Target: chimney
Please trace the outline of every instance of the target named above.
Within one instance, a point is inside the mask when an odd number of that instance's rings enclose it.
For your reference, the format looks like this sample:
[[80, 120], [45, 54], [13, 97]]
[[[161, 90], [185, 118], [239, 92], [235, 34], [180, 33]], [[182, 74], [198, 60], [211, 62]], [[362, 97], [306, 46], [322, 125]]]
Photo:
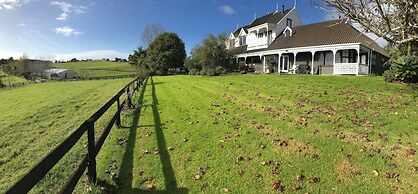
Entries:
[[279, 6], [277, 2], [276, 7], [276, 12], [275, 13], [279, 12], [278, 11], [278, 8]]
[[283, 6], [282, 4], [282, 14], [284, 14], [285, 8], [284, 4]]

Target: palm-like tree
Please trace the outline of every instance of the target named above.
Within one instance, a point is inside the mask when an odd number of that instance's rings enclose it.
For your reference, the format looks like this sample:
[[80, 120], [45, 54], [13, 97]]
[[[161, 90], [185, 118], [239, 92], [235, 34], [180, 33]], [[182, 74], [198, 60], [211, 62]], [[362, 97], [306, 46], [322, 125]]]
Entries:
[[142, 48], [143, 47], [138, 47], [138, 49], [137, 50], [133, 50], [134, 53], [130, 55], [129, 56], [129, 60], [130, 64], [134, 66], [139, 67], [145, 66], [145, 64], [146, 54], [147, 50]]

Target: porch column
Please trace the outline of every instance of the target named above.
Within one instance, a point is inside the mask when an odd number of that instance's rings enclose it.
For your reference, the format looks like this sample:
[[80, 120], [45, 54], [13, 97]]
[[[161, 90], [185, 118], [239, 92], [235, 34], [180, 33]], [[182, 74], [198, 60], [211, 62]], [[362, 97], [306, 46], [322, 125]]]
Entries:
[[333, 75], [335, 75], [335, 69], [336, 57], [336, 53], [337, 51], [334, 47], [333, 52]]
[[263, 57], [263, 73], [266, 73], [266, 57], [264, 56], [260, 56]]
[[311, 70], [311, 75], [315, 74], [314, 73], [314, 61], [315, 51], [311, 51], [312, 55], [312, 59]]
[[278, 68], [277, 71], [279, 75], [281, 72], [281, 55], [283, 54], [279, 53], [278, 56], [279, 54], [278, 59]]
[[357, 53], [357, 70], [356, 75], [359, 75], [360, 65], [360, 44], [357, 49], [356, 47]]
[[292, 66], [293, 72], [294, 75], [296, 71], [295, 66], [296, 68], [296, 62], [297, 52], [292, 53], [294, 54], [294, 62]]
[[371, 75], [371, 62], [372, 52], [373, 52], [371, 48], [368, 53], [368, 59], [367, 57], [368, 61], [368, 75]]

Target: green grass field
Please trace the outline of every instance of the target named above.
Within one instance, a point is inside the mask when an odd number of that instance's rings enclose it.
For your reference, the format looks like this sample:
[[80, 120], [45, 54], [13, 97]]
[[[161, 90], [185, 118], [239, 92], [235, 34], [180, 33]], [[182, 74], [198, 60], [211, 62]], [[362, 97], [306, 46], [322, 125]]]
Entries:
[[58, 63], [53, 65], [60, 68], [62, 68], [74, 70], [78, 73], [79, 76], [84, 77], [99, 77], [108, 76], [131, 75], [135, 75], [136, 71], [128, 62], [114, 62], [106, 61], [99, 60], [99, 61], [80, 62], [62, 63]]
[[0, 70], [0, 80], [1, 80], [3, 84], [7, 85], [19, 83], [28, 83], [31, 82], [21, 77], [14, 76], [10, 76], [10, 78], [7, 74]]
[[[101, 81], [55, 82], [31, 85], [10, 89], [0, 89], [0, 96], [0, 193], [2, 193], [38, 162], [56, 146], [64, 140], [72, 132], [77, 129], [80, 125], [118, 92], [124, 86], [133, 79], [122, 79]], [[66, 179], [79, 163], [83, 154], [86, 154], [86, 134], [80, 143], [68, 154], [64, 158], [47, 176], [44, 180], [33, 189], [33, 193], [55, 193], [60, 188]], [[98, 135], [114, 113], [115, 107], [112, 108], [111, 114], [105, 114], [96, 124], [96, 137], [100, 137]], [[86, 182], [83, 178], [81, 185]]]
[[[276, 193], [280, 191], [302, 193], [415, 193], [418, 189], [417, 155], [418, 143], [418, 88], [414, 86], [384, 83], [381, 77], [349, 76], [316, 76], [242, 75], [240, 76], [208, 77], [180, 76], [153, 77], [148, 80], [144, 93], [136, 99], [142, 106], [138, 109], [125, 114], [124, 124], [126, 128], [112, 131], [108, 143], [98, 158], [98, 175], [104, 190], [117, 193], [138, 193], [142, 192], [159, 193], [218, 193], [228, 191], [232, 193]], [[93, 191], [100, 192], [100, 187], [94, 187]], [[146, 188], [153, 185], [153, 189]]]

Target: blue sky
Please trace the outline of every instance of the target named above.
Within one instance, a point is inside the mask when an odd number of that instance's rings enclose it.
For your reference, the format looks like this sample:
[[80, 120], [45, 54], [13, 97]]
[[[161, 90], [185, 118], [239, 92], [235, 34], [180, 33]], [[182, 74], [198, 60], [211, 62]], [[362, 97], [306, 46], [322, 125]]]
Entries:
[[[275, 10], [278, 2], [280, 10], [283, 3], [287, 9], [293, 6], [294, 0], [52, 0], [0, 0], [0, 58], [6, 58], [12, 56], [17, 58], [26, 52], [30, 58], [51, 59], [67, 59], [72, 57], [83, 58], [110, 58], [119, 57], [126, 58], [129, 53], [140, 45], [140, 37], [146, 25], [158, 23], [162, 25], [166, 31], [176, 32], [185, 43], [187, 53], [205, 37], [209, 34], [217, 34], [223, 32], [229, 33], [235, 30], [237, 25], [242, 26], [251, 22], [255, 14], [259, 17]], [[332, 15], [312, 6], [309, 0], [297, 0], [297, 8], [303, 23], [306, 24], [323, 21], [331, 18]]]

